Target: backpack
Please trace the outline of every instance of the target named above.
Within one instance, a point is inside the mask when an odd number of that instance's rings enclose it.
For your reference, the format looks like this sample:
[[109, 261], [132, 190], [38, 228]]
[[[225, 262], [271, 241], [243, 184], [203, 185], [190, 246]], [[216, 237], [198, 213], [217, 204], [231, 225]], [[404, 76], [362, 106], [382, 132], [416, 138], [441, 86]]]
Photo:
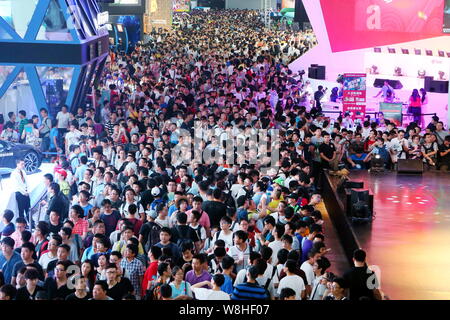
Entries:
[[146, 295], [145, 300], [161, 300], [161, 286], [164, 284], [160, 282], [158, 282], [150, 287], [149, 291], [148, 289]]
[[147, 253], [153, 245], [157, 244], [160, 240], [159, 235], [161, 228], [161, 226], [154, 222], [147, 222], [148, 226], [149, 224], [150, 229], [146, 243], [144, 248]]
[[183, 245], [185, 244], [189, 244], [193, 246], [193, 242], [191, 238], [189, 238], [189, 226], [184, 233], [183, 235], [183, 233], [179, 227], [180, 226], [176, 226], [175, 229], [176, 229], [178, 234], [177, 245], [181, 252]]
[[[274, 267], [273, 268], [272, 276], [266, 280], [266, 282], [264, 286], [263, 287], [266, 291], [267, 292], [268, 292], [268, 288], [270, 284], [270, 283], [272, 280], [277, 271], [277, 269], [278, 268]], [[247, 276], [245, 275], [244, 279], [244, 283], [248, 282], [247, 281]], [[269, 294], [268, 294], [269, 296], [271, 295]]]

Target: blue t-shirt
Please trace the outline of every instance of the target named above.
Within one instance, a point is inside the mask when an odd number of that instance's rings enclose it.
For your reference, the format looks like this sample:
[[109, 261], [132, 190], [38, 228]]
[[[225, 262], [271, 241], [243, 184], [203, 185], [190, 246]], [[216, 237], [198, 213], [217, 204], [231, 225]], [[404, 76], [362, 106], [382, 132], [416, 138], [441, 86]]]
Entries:
[[88, 205], [84, 207], [82, 206], [81, 206], [84, 211], [84, 217], [87, 217], [89, 214], [89, 210], [93, 208], [93, 206], [92, 205], [88, 203]]
[[13, 275], [13, 271], [14, 267], [17, 263], [22, 261], [21, 256], [19, 253], [15, 252], [13, 254], [9, 261], [5, 258], [1, 252], [0, 253], [0, 267], [2, 270], [4, 276], [5, 284], [10, 284]]
[[189, 282], [183, 281], [178, 289], [176, 287], [174, 283], [170, 283], [170, 285], [172, 289], [172, 294], [171, 298], [173, 299], [181, 295], [189, 295], [190, 291], [191, 291]]
[[10, 236], [13, 232], [14, 234], [15, 228], [14, 224], [10, 222], [10, 223], [3, 228], [2, 233], [1, 233], [3, 237], [7, 237]]
[[55, 127], [50, 130], [50, 136], [49, 134], [50, 142], [50, 147], [49, 145], [50, 150], [55, 149], [56, 149], [56, 146], [54, 144], [54, 137], [58, 137], [58, 129]]
[[233, 287], [233, 283], [232, 278], [225, 274], [224, 275], [225, 280], [223, 285], [221, 286], [221, 290], [228, 294], [232, 294], [234, 289]]

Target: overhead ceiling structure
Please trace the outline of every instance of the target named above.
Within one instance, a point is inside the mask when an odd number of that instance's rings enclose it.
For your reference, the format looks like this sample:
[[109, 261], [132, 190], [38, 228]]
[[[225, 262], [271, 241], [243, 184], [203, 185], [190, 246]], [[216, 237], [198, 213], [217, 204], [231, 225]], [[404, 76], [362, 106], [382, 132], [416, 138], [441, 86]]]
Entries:
[[20, 108], [33, 114], [38, 114], [38, 110], [43, 107], [48, 109], [51, 115], [55, 115], [62, 105], [68, 105], [71, 110], [84, 104], [86, 93], [90, 91], [91, 83], [98, 81], [104, 67], [109, 52], [108, 31], [104, 26], [100, 25], [98, 19], [102, 14], [96, 0], [0, 0], [0, 69], [0, 110], [4, 113], [15, 111]]

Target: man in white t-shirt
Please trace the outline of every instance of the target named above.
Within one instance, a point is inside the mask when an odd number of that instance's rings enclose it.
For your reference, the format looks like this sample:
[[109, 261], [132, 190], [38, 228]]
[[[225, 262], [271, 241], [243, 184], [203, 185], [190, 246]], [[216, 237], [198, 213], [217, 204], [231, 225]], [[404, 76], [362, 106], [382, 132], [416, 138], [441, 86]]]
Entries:
[[284, 233], [284, 227], [279, 225], [276, 225], [274, 229], [272, 230], [272, 234], [275, 240], [269, 243], [268, 247], [272, 249], [272, 253], [271, 264], [272, 266], [276, 266], [278, 263], [277, 253], [283, 248], [283, 243], [281, 240], [281, 238]]
[[303, 279], [299, 276], [295, 274], [296, 265], [296, 261], [292, 260], [287, 260], [284, 269], [286, 276], [281, 279], [279, 283], [278, 290], [278, 294], [280, 294], [283, 288], [290, 288], [295, 291], [296, 295], [296, 300], [300, 300], [305, 298], [305, 285]]
[[56, 119], [58, 120], [57, 127], [59, 129], [65, 129], [67, 130], [69, 126], [70, 114], [67, 109], [67, 106], [63, 106], [60, 112], [57, 113]]
[[405, 140], [405, 133], [403, 130], [399, 130], [397, 137], [393, 138], [388, 144], [387, 146], [389, 151], [391, 155], [391, 158], [394, 163], [397, 163], [398, 159], [406, 159], [408, 148], [408, 142], [406, 138]]
[[243, 269], [244, 269], [248, 266], [248, 262], [251, 251], [252, 253], [252, 249], [247, 241], [248, 236], [247, 233], [241, 230], [239, 230], [234, 233], [234, 241], [235, 245], [230, 247], [229, 251], [226, 253], [230, 256], [234, 258], [236, 265], [236, 271], [238, 272]]
[[78, 145], [80, 142], [81, 133], [78, 129], [76, 120], [74, 120], [74, 121], [70, 123], [70, 128], [69, 126], [70, 131], [66, 134], [65, 139], [65, 148], [67, 155], [69, 152], [70, 146], [73, 145]]
[[305, 273], [307, 280], [308, 283], [306, 284], [307, 288], [306, 287], [308, 296], [310, 294], [313, 283], [315, 276], [313, 268], [313, 266], [316, 261], [320, 256], [320, 254], [311, 250], [308, 254], [308, 260], [305, 261], [301, 266], [301, 271], [302, 269]]
[[[210, 281], [205, 281], [192, 285], [191, 288], [195, 296], [195, 299], [200, 300], [230, 300], [230, 296], [226, 293], [221, 290], [221, 286], [225, 283], [225, 279], [224, 275], [220, 274], [215, 274]], [[205, 285], [211, 287], [211, 289], [201, 288]]]

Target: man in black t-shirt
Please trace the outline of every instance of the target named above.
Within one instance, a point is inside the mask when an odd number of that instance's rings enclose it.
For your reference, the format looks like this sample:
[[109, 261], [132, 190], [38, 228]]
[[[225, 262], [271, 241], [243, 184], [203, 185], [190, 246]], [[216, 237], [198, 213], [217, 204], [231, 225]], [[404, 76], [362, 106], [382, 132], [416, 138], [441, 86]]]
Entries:
[[447, 135], [442, 145], [439, 146], [438, 159], [438, 163], [440, 170], [445, 172], [450, 170], [450, 135]]
[[330, 164], [335, 158], [336, 154], [336, 150], [334, 144], [330, 143], [330, 134], [326, 132], [323, 132], [322, 136], [323, 136], [324, 141], [319, 147], [319, 151], [321, 159], [321, 163], [323, 168], [330, 168]]
[[379, 282], [376, 275], [373, 271], [369, 269], [366, 263], [366, 255], [365, 251], [361, 249], [356, 249], [353, 256], [354, 267], [350, 270], [344, 274], [344, 278], [349, 289], [349, 299], [351, 300], [358, 301], [362, 298], [367, 298], [371, 300], [381, 300], [381, 294], [379, 290]]
[[126, 295], [132, 293], [134, 289], [129, 279], [124, 277], [118, 278], [117, 272], [118, 274], [117, 266], [114, 264], [109, 264], [106, 270], [107, 285], [108, 283], [107, 296], [108, 296], [115, 300], [121, 300]]
[[197, 247], [198, 247], [200, 239], [194, 229], [187, 225], [187, 217], [186, 213], [178, 212], [176, 217], [177, 221], [177, 225], [172, 228], [172, 241], [179, 246], [180, 250], [183, 242], [190, 242]]
[[222, 195], [222, 191], [219, 189], [215, 189], [213, 192], [213, 196], [214, 200], [210, 201], [206, 201], [203, 203], [202, 210], [204, 210], [208, 215], [210, 219], [211, 227], [215, 226], [219, 226], [221, 218], [225, 216], [227, 211], [227, 206], [221, 201]]
[[37, 271], [39, 280], [43, 281], [44, 279], [44, 274], [43, 270], [41, 266], [37, 261], [33, 259], [33, 256], [35, 252], [35, 248], [33, 244], [29, 242], [22, 244], [21, 251], [21, 255], [22, 261], [17, 262], [14, 266], [13, 268], [12, 275], [12, 279], [11, 281], [13, 285], [16, 285], [16, 281], [17, 275], [19, 272], [19, 270], [25, 266], [30, 266], [34, 267]]

